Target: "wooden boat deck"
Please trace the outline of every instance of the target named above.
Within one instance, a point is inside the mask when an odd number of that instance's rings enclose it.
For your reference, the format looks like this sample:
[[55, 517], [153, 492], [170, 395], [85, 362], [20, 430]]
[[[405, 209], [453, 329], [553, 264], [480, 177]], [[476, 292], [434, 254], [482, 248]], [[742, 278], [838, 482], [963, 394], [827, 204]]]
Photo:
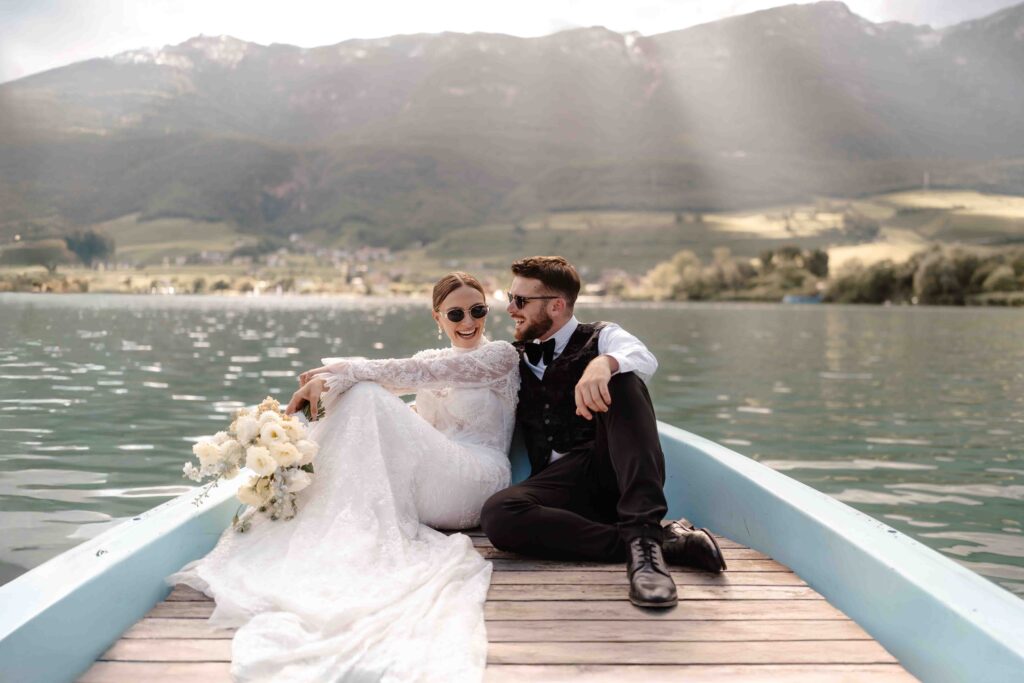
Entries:
[[[681, 597], [677, 607], [667, 610], [643, 610], [628, 603], [624, 567], [592, 563], [537, 561], [496, 550], [479, 530], [468, 532], [478, 550], [495, 565], [485, 610], [489, 647], [485, 682], [538, 681], [573, 681], [627, 683], [634, 681], [759, 681], [868, 683], [916, 680], [880, 644], [783, 565], [758, 552], [717, 536], [730, 569], [720, 575], [683, 569], [673, 572]], [[128, 631], [79, 679], [83, 683], [162, 683], [168, 681], [228, 682], [232, 630], [214, 630], [205, 623], [213, 608], [209, 597], [180, 585], [168, 597]]]

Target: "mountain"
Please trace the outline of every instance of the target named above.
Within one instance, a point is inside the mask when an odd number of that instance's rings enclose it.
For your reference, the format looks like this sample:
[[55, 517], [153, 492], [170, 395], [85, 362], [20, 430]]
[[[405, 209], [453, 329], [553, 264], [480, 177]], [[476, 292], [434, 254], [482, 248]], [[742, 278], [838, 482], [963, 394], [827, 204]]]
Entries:
[[138, 213], [143, 219], [170, 216], [227, 221], [253, 233], [307, 232], [356, 242], [397, 246], [436, 239], [453, 228], [565, 209], [718, 209], [786, 202], [821, 194], [849, 196], [916, 186], [927, 171], [933, 184], [1024, 194], [1024, 132], [1015, 115], [1024, 109], [1024, 4], [940, 31], [901, 23], [872, 24], [836, 1], [780, 7], [650, 37], [589, 27], [531, 39], [484, 33], [406, 35], [313, 48], [254, 44], [227, 36], [198, 36], [178, 45], [89, 60], [0, 85], [0, 238], [27, 227], [46, 232]]

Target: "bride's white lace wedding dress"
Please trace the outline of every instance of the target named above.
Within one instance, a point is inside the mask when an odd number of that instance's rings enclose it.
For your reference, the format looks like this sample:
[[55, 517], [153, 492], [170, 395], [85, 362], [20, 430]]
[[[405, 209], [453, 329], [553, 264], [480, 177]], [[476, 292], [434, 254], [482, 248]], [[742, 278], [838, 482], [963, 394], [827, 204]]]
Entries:
[[[348, 361], [328, 379], [324, 418], [312, 425], [310, 435], [321, 445], [312, 485], [298, 494], [299, 513], [290, 521], [273, 521], [258, 515], [247, 533], [226, 529], [212, 552], [167, 578], [169, 584], [187, 584], [215, 598], [213, 625], [238, 627], [232, 643], [232, 676], [244, 681], [446, 681], [479, 681], [483, 676], [487, 644], [482, 610], [492, 571], [464, 534], [445, 535], [430, 527], [453, 529], [476, 526], [484, 500], [509, 484], [510, 468], [508, 458], [518, 386], [518, 354], [509, 343], [484, 341], [477, 348], [422, 351], [410, 359]], [[416, 413], [395, 395], [416, 392]]]

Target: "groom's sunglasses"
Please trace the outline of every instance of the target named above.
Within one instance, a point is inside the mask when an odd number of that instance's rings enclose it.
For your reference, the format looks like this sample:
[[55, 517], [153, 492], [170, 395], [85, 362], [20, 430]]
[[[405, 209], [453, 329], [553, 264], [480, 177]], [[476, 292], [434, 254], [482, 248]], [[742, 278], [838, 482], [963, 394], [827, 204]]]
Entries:
[[[488, 313], [489, 309], [487, 305], [483, 304], [477, 304], [470, 307], [469, 312], [473, 319], [483, 319]], [[460, 308], [454, 308], [447, 311], [445, 315], [448, 320], [454, 323], [459, 323], [465, 318], [465, 310]]]
[[516, 309], [523, 309], [531, 300], [545, 300], [561, 298], [560, 296], [528, 296], [514, 295], [510, 292], [507, 292], [509, 304], [514, 302]]

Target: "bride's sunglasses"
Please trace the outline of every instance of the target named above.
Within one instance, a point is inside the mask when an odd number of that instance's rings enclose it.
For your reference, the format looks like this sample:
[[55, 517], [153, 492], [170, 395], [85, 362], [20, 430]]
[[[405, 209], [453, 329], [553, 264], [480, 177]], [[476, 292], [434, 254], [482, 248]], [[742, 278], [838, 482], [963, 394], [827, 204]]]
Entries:
[[[479, 320], [485, 317], [488, 313], [489, 309], [486, 304], [476, 304], [469, 308], [469, 312], [472, 318]], [[464, 320], [465, 314], [465, 310], [460, 308], [452, 308], [445, 313], [446, 318], [453, 323], [458, 323]]]

